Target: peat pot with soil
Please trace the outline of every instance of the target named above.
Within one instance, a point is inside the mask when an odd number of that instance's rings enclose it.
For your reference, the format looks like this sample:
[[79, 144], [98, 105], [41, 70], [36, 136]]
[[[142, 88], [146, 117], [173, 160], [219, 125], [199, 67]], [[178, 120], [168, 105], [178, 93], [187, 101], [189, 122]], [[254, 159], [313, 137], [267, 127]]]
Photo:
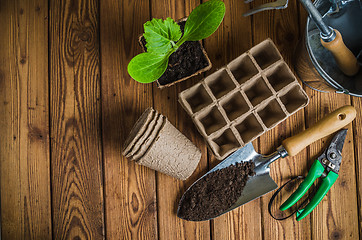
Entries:
[[144, 33], [140, 36], [139, 40], [144, 52], [135, 56], [128, 65], [128, 72], [133, 79], [142, 83], [148, 83], [157, 81], [159, 88], [167, 87], [208, 70], [211, 68], [211, 63], [204, 48], [201, 46], [201, 40], [206, 38], [215, 32], [221, 23], [225, 14], [225, 6], [223, 2], [219, 0], [210, 0], [196, 7], [187, 18], [182, 19], [177, 22], [170, 18], [164, 20], [155, 18], [149, 21], [144, 24]]

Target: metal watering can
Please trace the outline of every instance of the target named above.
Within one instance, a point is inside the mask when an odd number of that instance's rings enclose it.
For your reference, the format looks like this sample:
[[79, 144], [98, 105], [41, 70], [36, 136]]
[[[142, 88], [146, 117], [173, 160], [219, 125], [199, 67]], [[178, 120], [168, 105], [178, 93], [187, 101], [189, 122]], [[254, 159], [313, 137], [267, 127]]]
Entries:
[[[309, 0], [299, 0], [309, 15], [306, 26], [305, 37], [297, 48], [295, 63], [297, 73], [303, 82], [315, 90], [340, 92], [356, 96], [362, 96], [362, 71], [360, 68], [362, 61], [362, 0], [317, 0], [313, 3]], [[288, 0], [277, 0], [274, 2], [269, 2], [255, 7], [244, 13], [243, 16], [248, 16], [265, 10], [278, 9], [285, 9], [288, 5]], [[254, 0], [243, 0], [247, 3]]]
[[[306, 85], [316, 90], [321, 91], [328, 92], [332, 91], [362, 97], [362, 69], [355, 76], [347, 76], [338, 68], [337, 64], [330, 51], [321, 45], [320, 32], [312, 18], [308, 17], [303, 45], [298, 47], [297, 52], [297, 58], [295, 62], [297, 74]], [[323, 0], [315, 0], [314, 6], [322, 16], [323, 22], [330, 27], [339, 31], [347, 48], [357, 57], [358, 64], [362, 64], [362, 0], [333, 0], [329, 1]], [[299, 0], [303, 3], [304, 0]]]

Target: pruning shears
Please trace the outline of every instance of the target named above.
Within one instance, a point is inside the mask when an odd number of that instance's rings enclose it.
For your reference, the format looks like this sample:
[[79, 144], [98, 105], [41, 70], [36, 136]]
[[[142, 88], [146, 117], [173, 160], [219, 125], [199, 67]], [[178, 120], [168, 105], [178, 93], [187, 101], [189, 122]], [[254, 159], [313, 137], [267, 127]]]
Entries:
[[296, 217], [297, 221], [301, 220], [307, 216], [320, 202], [338, 178], [338, 174], [340, 167], [342, 159], [342, 154], [341, 154], [346, 136], [347, 132], [347, 129], [342, 129], [336, 133], [328, 147], [325, 150], [314, 162], [308, 174], [304, 180], [299, 186], [297, 190], [280, 206], [280, 210], [284, 211], [288, 209], [296, 203], [300, 199], [301, 199], [308, 190], [312, 185], [316, 179], [321, 177], [322, 181], [317, 191], [311, 200], [305, 208], [299, 209], [296, 213]]

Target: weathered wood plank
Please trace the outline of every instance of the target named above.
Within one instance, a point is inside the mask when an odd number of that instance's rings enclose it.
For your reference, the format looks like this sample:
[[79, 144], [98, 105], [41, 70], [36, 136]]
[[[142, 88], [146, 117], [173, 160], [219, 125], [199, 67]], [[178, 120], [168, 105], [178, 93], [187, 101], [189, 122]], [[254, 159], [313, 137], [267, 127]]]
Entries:
[[[359, 235], [358, 230], [358, 214], [356, 210], [357, 206], [356, 183], [353, 135], [352, 124], [349, 124], [348, 128], [349, 130], [344, 145], [342, 156], [342, 163], [338, 179], [324, 198], [311, 214], [312, 224], [312, 239], [358, 239]], [[350, 105], [350, 97], [346, 95], [330, 93], [328, 94], [317, 92], [308, 88], [307, 91], [312, 100], [307, 109], [306, 118], [306, 125], [311, 126], [325, 115], [341, 106]], [[309, 153], [309, 164], [311, 164], [314, 160], [324, 149], [329, 143], [332, 137], [332, 135], [311, 145]]]
[[[163, 114], [168, 117], [171, 123], [183, 133], [194, 143], [199, 147], [202, 152], [202, 157], [198, 167], [193, 174], [188, 180], [184, 181], [177, 180], [163, 174], [157, 172], [157, 189], [158, 217], [159, 235], [160, 239], [206, 239], [210, 238], [210, 228], [208, 222], [190, 222], [177, 218], [176, 213], [178, 203], [184, 191], [199, 177], [207, 171], [207, 157], [206, 148], [201, 137], [198, 133], [191, 120], [178, 102], [178, 93], [199, 81], [201, 77], [197, 77], [178, 84], [166, 89], [159, 90], [154, 83], [154, 107]], [[198, 1], [182, 1], [184, 2], [169, 0], [153, 0], [151, 3], [151, 17], [164, 19], [171, 17], [176, 20], [188, 16], [193, 9], [201, 3]]]
[[[224, 2], [226, 6], [226, 13], [224, 19], [217, 32], [208, 38], [204, 40], [206, 50], [208, 51], [213, 67], [208, 73], [209, 74], [228, 63], [241, 54], [252, 47], [252, 31], [251, 18], [242, 17], [242, 14], [250, 7], [242, 1], [229, 0]], [[262, 239], [261, 222], [260, 200], [256, 200], [229, 213], [215, 219], [211, 223], [213, 239]], [[209, 154], [209, 161], [211, 166], [217, 165], [220, 161], [216, 159], [210, 151]], [[254, 141], [254, 146], [257, 147], [256, 145], [257, 141]]]
[[[297, 3], [292, 1], [285, 10], [275, 10], [262, 12], [253, 16], [253, 27], [254, 45], [269, 37], [274, 41], [286, 62], [293, 69], [292, 61], [294, 49], [296, 46], [299, 36], [298, 15]], [[268, 239], [310, 239], [310, 218], [307, 218], [301, 222], [297, 222], [294, 217], [282, 222], [274, 220], [268, 213], [268, 205], [272, 192], [261, 198], [263, 236]], [[276, 127], [259, 138], [259, 152], [265, 154], [274, 152], [283, 140], [304, 130], [304, 118], [303, 109], [287, 119]], [[304, 150], [296, 156], [285, 159], [281, 159], [271, 165], [271, 175], [278, 185], [281, 185], [293, 176], [306, 174], [308, 161], [307, 156], [307, 151]], [[282, 201], [281, 196], [278, 196], [273, 207], [273, 212], [278, 212], [278, 208]]]
[[362, 118], [360, 109], [362, 109], [362, 98], [352, 97], [352, 104], [357, 110], [357, 115], [355, 120], [352, 125], [353, 127], [353, 135], [355, 163], [356, 178], [357, 190], [357, 209], [359, 210], [358, 215], [359, 238], [361, 238], [362, 236], [362, 201], [361, 203], [362, 197], [362, 164], [360, 160], [358, 160], [362, 158]]
[[0, 148], [1, 180], [1, 238], [6, 239], [50, 239], [52, 234], [51, 223], [50, 168], [49, 148], [48, 99], [48, 60], [47, 53], [48, 29], [47, 14], [48, 10], [47, 1], [41, 0], [33, 0], [31, 1], [3, 1], [0, 5], [0, 24], [1, 28], [0, 47], [0, 109], [1, 113], [0, 130], [2, 137]]
[[59, 239], [71, 238], [90, 239], [104, 239], [104, 229], [102, 169], [102, 159], [100, 117], [100, 88], [98, 22], [98, 4], [97, 0], [89, 1], [76, 0], [74, 1], [51, 1], [50, 6], [50, 100], [51, 136], [52, 199], [54, 238]]
[[136, 120], [147, 107], [152, 106], [152, 86], [138, 83], [127, 74], [127, 66], [132, 57], [141, 52], [141, 48], [137, 45], [138, 36], [143, 30], [143, 23], [149, 19], [149, 0], [129, 1], [106, 0], [100, 5], [101, 49], [102, 111], [103, 141], [104, 150], [105, 194], [105, 200], [107, 239], [157, 239], [157, 211], [155, 175], [154, 171], [131, 162], [121, 155], [123, 144]]

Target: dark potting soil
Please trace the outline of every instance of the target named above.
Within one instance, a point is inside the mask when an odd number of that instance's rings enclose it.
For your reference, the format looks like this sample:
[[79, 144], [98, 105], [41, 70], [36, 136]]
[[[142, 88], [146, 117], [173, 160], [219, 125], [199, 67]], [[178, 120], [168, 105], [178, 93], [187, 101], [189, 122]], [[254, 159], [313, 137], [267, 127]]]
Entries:
[[[200, 42], [196, 41], [187, 41], [180, 46], [169, 58], [168, 66], [164, 74], [158, 79], [158, 83], [162, 86], [170, 84], [193, 74], [209, 65], [208, 61], [202, 50]], [[183, 21], [178, 23], [180, 26], [182, 33], [184, 32], [185, 21]], [[145, 46], [147, 44], [143, 36], [141, 39], [142, 47], [147, 50]]]
[[238, 199], [249, 177], [255, 175], [253, 162], [242, 162], [213, 172], [207, 175], [192, 186], [184, 195], [178, 211], [178, 217], [186, 220], [195, 221], [201, 221], [207, 219], [213, 218], [221, 214], [232, 206]]

